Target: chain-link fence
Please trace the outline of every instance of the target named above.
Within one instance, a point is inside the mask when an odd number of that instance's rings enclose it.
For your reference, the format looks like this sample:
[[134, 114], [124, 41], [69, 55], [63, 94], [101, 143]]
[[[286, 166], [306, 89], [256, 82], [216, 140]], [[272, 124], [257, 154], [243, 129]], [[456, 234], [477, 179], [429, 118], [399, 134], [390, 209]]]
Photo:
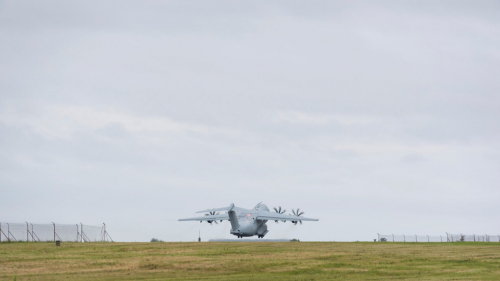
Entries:
[[471, 234], [473, 235], [461, 234], [450, 234], [446, 233], [446, 235], [420, 235], [386, 234], [378, 234], [378, 241], [383, 242], [461, 242], [500, 242], [500, 235], [479, 235]]
[[93, 226], [81, 224], [57, 224], [55, 223], [49, 224], [15, 223], [0, 223], [0, 242], [11, 241], [21, 241], [38, 242], [55, 241], [78, 242], [98, 242], [113, 241], [106, 230], [106, 225], [98, 226]]
[[386, 235], [382, 234], [378, 234], [378, 241], [385, 242], [446, 242], [446, 236], [420, 235], [414, 235], [392, 234]]
[[447, 241], [450, 242], [500, 242], [500, 235], [490, 235], [484, 234], [480, 235], [472, 234], [448, 234], [447, 232]]

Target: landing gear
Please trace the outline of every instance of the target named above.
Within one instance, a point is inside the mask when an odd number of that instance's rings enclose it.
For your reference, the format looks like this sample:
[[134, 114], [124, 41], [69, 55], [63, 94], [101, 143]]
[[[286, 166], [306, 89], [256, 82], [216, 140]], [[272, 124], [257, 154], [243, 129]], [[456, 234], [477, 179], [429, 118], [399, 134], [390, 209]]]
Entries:
[[261, 235], [258, 235], [258, 238], [263, 238], [265, 236]]

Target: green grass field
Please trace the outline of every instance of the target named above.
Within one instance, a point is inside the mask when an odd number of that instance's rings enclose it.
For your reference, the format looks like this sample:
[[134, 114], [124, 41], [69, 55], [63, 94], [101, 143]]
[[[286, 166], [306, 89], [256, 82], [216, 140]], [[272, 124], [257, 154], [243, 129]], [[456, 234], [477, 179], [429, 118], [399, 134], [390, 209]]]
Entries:
[[277, 242], [175, 243], [63, 243], [59, 248], [53, 243], [24, 243], [0, 243], [0, 280], [163, 280], [167, 279], [190, 280], [330, 280], [334, 279], [363, 280], [413, 279], [418, 280], [500, 280], [500, 243], [469, 243], [465, 242], [445, 243], [398, 243], [362, 242], [350, 243], [328, 242]]

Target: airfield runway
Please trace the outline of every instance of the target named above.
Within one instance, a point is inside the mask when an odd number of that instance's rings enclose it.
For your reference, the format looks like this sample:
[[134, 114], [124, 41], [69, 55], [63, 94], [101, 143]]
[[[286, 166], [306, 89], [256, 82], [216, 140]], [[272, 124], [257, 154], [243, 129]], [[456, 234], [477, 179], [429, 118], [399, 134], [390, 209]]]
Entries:
[[0, 243], [0, 280], [182, 280], [330, 280], [334, 279], [363, 280], [500, 280], [500, 243], [461, 242], [443, 243], [326, 242], [304, 242], [220, 243], [216, 242], [166, 243], [63, 243], [59, 248], [53, 243], [25, 243]]

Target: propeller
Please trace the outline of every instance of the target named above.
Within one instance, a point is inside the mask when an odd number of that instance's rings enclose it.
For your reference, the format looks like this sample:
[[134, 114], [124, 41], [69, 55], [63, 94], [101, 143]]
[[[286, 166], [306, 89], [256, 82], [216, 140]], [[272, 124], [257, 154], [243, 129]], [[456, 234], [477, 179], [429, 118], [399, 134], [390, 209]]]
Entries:
[[[273, 209], [274, 209], [276, 213], [282, 214], [286, 212], [286, 211], [284, 208], [283, 211], [280, 205], [278, 208], [274, 207]], [[275, 220], [276, 223], [278, 223], [278, 220]]]
[[[211, 212], [207, 213], [209, 214], [205, 214], [205, 216], [208, 216], [219, 215], [219, 212], [216, 213], [215, 211]], [[214, 222], [217, 224], [219, 223], [215, 220], [208, 220], [206, 221], [212, 225], [213, 221]]]
[[[292, 211], [293, 215], [298, 217], [304, 214], [304, 212], [300, 212], [300, 210], [298, 207], [296, 211], [292, 209]], [[296, 221], [292, 221], [292, 224], [293, 222], [296, 226], [298, 221], [299, 222], [300, 222], [301, 225], [302, 223], [302, 221], [300, 220]]]

